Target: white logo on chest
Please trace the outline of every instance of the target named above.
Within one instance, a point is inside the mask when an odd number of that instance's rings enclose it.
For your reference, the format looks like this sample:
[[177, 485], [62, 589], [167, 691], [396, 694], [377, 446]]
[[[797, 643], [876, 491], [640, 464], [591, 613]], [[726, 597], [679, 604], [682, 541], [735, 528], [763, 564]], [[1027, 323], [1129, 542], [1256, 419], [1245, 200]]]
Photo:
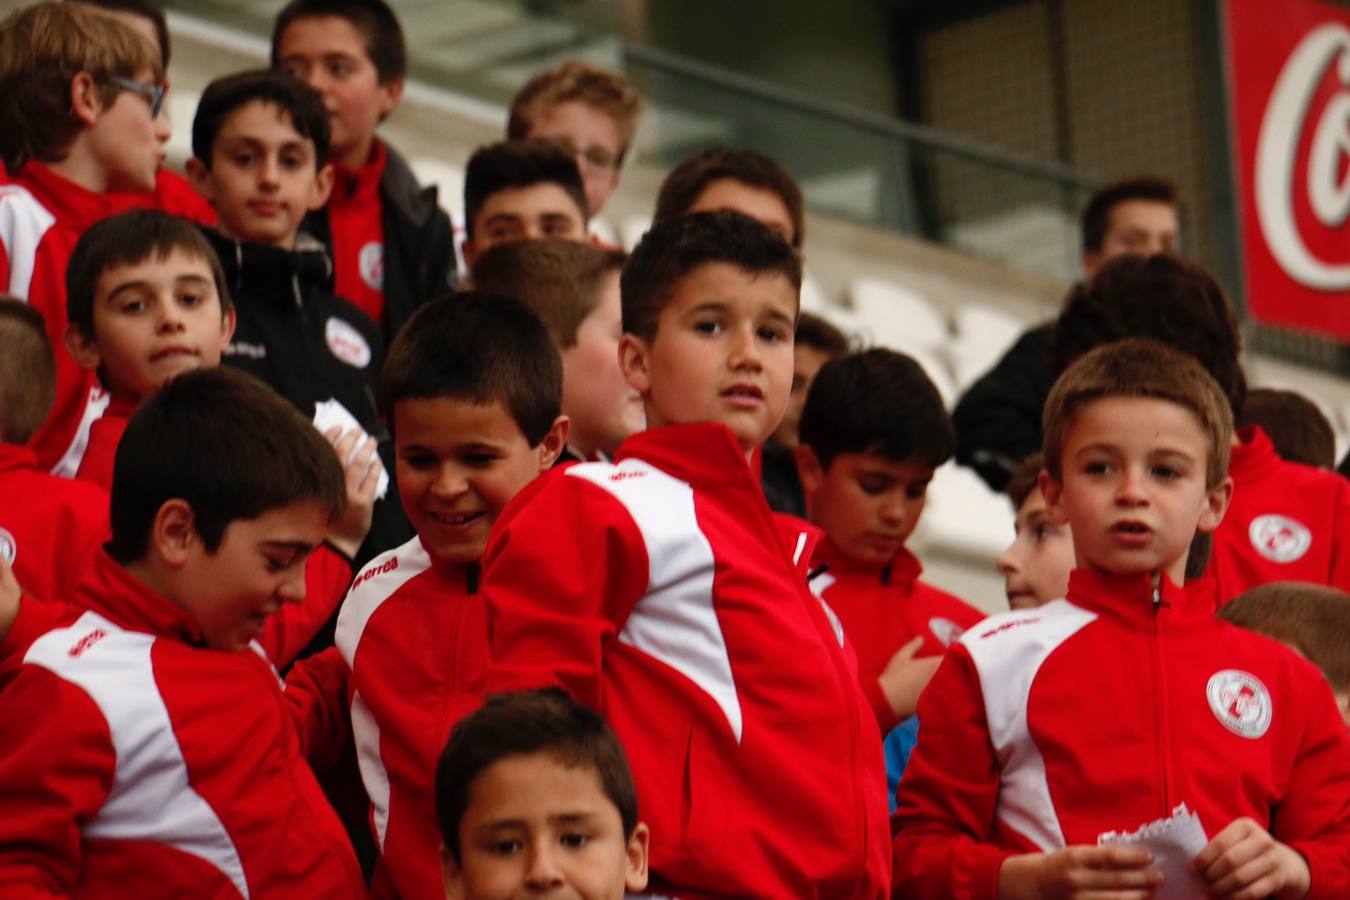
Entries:
[[949, 620], [941, 617], [932, 617], [928, 623], [928, 627], [936, 639], [944, 646], [949, 646], [962, 636], [964, 628]]
[[1305, 555], [1312, 543], [1312, 536], [1309, 529], [1294, 519], [1280, 515], [1270, 514], [1256, 517], [1249, 526], [1249, 537], [1254, 548], [1261, 556], [1274, 562], [1285, 563], [1296, 561]]
[[371, 362], [372, 352], [368, 343], [360, 333], [347, 322], [335, 317], [330, 317], [325, 324], [325, 339], [328, 347], [336, 358], [349, 365], [362, 370]]
[[358, 261], [360, 277], [367, 287], [377, 291], [382, 290], [383, 280], [383, 245], [379, 242], [368, 242], [359, 250]]
[[1229, 669], [1217, 672], [1209, 680], [1206, 687], [1206, 696], [1210, 706], [1220, 723], [1236, 734], [1251, 739], [1259, 738], [1266, 733], [1272, 718], [1272, 702], [1269, 692], [1260, 680], [1250, 673]]
[[7, 530], [0, 528], [0, 558], [10, 565], [14, 564], [17, 557], [17, 542], [13, 535]]

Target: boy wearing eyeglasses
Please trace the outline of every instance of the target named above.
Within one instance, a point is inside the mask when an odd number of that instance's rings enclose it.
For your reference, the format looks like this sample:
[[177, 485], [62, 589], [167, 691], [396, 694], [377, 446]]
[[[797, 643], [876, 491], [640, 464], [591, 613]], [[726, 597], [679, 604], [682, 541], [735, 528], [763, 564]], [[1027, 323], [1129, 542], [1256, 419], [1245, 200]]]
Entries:
[[623, 161], [631, 144], [644, 104], [626, 77], [579, 60], [568, 60], [558, 66], [535, 75], [521, 88], [512, 101], [507, 133], [508, 140], [547, 140], [557, 143], [574, 156], [584, 182], [588, 210], [592, 217], [599, 214], [618, 185]]
[[0, 23], [0, 98], [0, 156], [7, 172], [0, 186], [0, 291], [24, 299], [41, 312], [57, 362], [56, 400], [49, 416], [30, 442], [41, 468], [72, 477], [79, 467], [91, 423], [98, 418], [109, 400], [93, 373], [82, 369], [62, 348], [67, 325], [65, 275], [69, 255], [82, 231], [119, 208], [112, 195], [114, 191], [153, 191], [171, 129], [167, 117], [160, 115], [164, 74], [158, 52], [149, 42], [107, 13], [83, 5], [48, 2], [22, 9]]

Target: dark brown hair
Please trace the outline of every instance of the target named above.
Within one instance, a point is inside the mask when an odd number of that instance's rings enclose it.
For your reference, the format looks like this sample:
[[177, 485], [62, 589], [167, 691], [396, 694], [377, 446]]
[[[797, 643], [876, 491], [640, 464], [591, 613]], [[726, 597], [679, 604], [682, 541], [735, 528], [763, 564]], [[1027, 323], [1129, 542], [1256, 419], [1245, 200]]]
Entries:
[[466, 164], [464, 184], [465, 227], [468, 238], [473, 239], [475, 221], [489, 198], [502, 190], [528, 187], [543, 183], [552, 183], [561, 188], [577, 206], [583, 221], [589, 220], [589, 212], [582, 179], [574, 158], [554, 143], [546, 141], [507, 141], [478, 148]]
[[45, 322], [41, 312], [21, 300], [0, 294], [0, 442], [11, 444], [24, 444], [34, 435], [49, 414], [55, 400], [56, 377], [54, 356], [45, 331]]
[[295, 131], [302, 137], [312, 141], [315, 149], [315, 171], [321, 170], [328, 160], [331, 134], [328, 117], [321, 96], [308, 85], [283, 72], [264, 69], [232, 74], [213, 80], [202, 93], [192, 124], [192, 154], [209, 169], [213, 163], [214, 142], [229, 116], [250, 102], [259, 102], [273, 106], [285, 113]]
[[1139, 175], [1120, 179], [1112, 182], [1099, 190], [1090, 198], [1081, 215], [1082, 246], [1084, 251], [1100, 251], [1110, 227], [1111, 213], [1117, 205], [1126, 201], [1139, 200], [1162, 203], [1175, 207], [1177, 203], [1177, 193], [1175, 185], [1171, 180], [1157, 176]]
[[774, 194], [781, 200], [788, 213], [793, 229], [791, 244], [800, 250], [804, 237], [803, 198], [800, 188], [790, 174], [773, 158], [753, 150], [714, 147], [697, 154], [678, 164], [666, 177], [659, 190], [653, 222], [659, 223], [687, 213], [711, 183], [721, 180], [730, 180]]
[[1245, 400], [1236, 420], [1237, 427], [1258, 426], [1266, 433], [1279, 456], [1283, 459], [1330, 470], [1335, 468], [1335, 433], [1329, 421], [1315, 403], [1297, 392], [1264, 388], [1254, 388], [1247, 391]]
[[286, 29], [298, 20], [308, 18], [335, 17], [347, 20], [362, 36], [367, 54], [377, 71], [380, 85], [405, 77], [407, 65], [405, 41], [399, 20], [391, 7], [382, 0], [292, 0], [276, 15], [271, 42], [271, 64], [273, 68], [280, 68], [279, 48]]
[[336, 519], [346, 506], [345, 477], [334, 450], [308, 419], [262, 382], [235, 368], [218, 367], [182, 373], [144, 401], [131, 418], [115, 454], [110, 510], [112, 537], [106, 548], [123, 565], [144, 558], [153, 524], [163, 504], [171, 499], [185, 500], [192, 510], [194, 527], [208, 553], [218, 550], [230, 522], [254, 519], [274, 509], [299, 502], [317, 503]]
[[1033, 490], [1037, 488], [1040, 471], [1044, 468], [1044, 455], [1038, 451], [1019, 462], [1013, 470], [1012, 475], [1003, 489], [1013, 503], [1014, 513], [1019, 511]]

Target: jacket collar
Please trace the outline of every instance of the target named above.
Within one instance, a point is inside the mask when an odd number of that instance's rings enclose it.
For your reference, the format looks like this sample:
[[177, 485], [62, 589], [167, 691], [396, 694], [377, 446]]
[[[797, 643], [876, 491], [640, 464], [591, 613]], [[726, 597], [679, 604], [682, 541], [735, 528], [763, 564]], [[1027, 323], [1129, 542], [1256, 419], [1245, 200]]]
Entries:
[[110, 195], [94, 192], [56, 173], [40, 163], [30, 162], [22, 167], [13, 180], [27, 187], [34, 195], [60, 222], [82, 232], [101, 219], [117, 211], [116, 203]]
[[1236, 480], [1250, 480], [1253, 476], [1279, 465], [1279, 459], [1269, 438], [1261, 428], [1253, 425], [1238, 429], [1237, 434], [1240, 443], [1232, 447], [1230, 458], [1229, 473]]
[[379, 188], [386, 166], [388, 155], [385, 143], [377, 139], [373, 141], [369, 158], [363, 165], [355, 169], [335, 164], [334, 168], [335, 180], [332, 195], [340, 203], [377, 201], [379, 196]]
[[321, 245], [302, 232], [297, 239], [297, 248], [293, 250], [246, 242], [224, 236], [214, 229], [202, 229], [219, 257], [228, 285], [233, 293], [242, 294], [256, 301], [267, 299], [298, 303], [313, 290], [325, 283], [330, 270], [329, 259]]
[[736, 439], [726, 426], [716, 423], [667, 426], [640, 431], [626, 439], [615, 454], [615, 462], [634, 456], [651, 463], [671, 475], [695, 486], [757, 485], [758, 481]]
[[902, 546], [891, 560], [883, 564], [861, 562], [843, 553], [826, 537], [820, 544], [813, 561], [815, 565], [827, 565], [830, 572], [847, 574], [879, 582], [882, 586], [893, 586], [907, 593], [911, 590], [922, 572], [922, 565], [916, 556]]
[[376, 142], [384, 148], [386, 157], [379, 186], [382, 200], [397, 210], [400, 218], [413, 223], [418, 227], [424, 226], [436, 212], [438, 203], [438, 192], [435, 186], [421, 187], [409, 166], [395, 150], [385, 145], [377, 137]]
[[0, 442], [0, 473], [22, 470], [37, 470], [36, 454], [26, 446]]
[[79, 605], [104, 615], [119, 625], [129, 629], [172, 638], [194, 646], [205, 646], [205, 641], [199, 627], [186, 612], [133, 576], [100, 548], [97, 552], [92, 564], [76, 589], [76, 599]]
[[1151, 628], [1155, 623], [1161, 628], [1176, 628], [1212, 622], [1218, 605], [1215, 585], [1211, 579], [1203, 578], [1179, 587], [1164, 573], [1156, 591], [1148, 574], [1117, 576], [1078, 567], [1071, 572], [1067, 599], [1078, 606], [1119, 619], [1134, 627]]

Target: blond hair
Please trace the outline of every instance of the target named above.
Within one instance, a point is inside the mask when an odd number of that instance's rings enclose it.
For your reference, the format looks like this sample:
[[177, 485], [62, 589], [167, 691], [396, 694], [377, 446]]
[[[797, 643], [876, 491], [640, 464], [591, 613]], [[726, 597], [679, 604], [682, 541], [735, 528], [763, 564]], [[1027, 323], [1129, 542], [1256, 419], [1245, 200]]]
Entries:
[[109, 77], [135, 78], [147, 70], [156, 83], [164, 78], [160, 52], [140, 34], [104, 10], [77, 3], [45, 2], [17, 11], [0, 23], [0, 156], [9, 172], [14, 172], [31, 159], [49, 163], [64, 158], [83, 125], [71, 109], [71, 81], [81, 73], [89, 74], [97, 85], [98, 97], [106, 108], [123, 88], [108, 83]]
[[1066, 435], [1076, 415], [1089, 403], [1112, 396], [1147, 397], [1168, 401], [1191, 411], [1210, 441], [1206, 464], [1206, 487], [1217, 485], [1227, 474], [1233, 428], [1232, 409], [1221, 387], [1195, 358], [1151, 339], [1133, 338], [1100, 346], [1075, 361], [1056, 381], [1045, 403], [1043, 417], [1044, 467], [1056, 481], [1062, 480], [1062, 459]]
[[507, 133], [508, 140], [526, 140], [534, 123], [544, 110], [569, 101], [577, 101], [596, 109], [614, 121], [621, 139], [620, 162], [625, 156], [643, 110], [643, 102], [624, 75], [600, 68], [582, 60], [567, 60], [556, 67], [536, 74], [517, 92], [511, 104]]

